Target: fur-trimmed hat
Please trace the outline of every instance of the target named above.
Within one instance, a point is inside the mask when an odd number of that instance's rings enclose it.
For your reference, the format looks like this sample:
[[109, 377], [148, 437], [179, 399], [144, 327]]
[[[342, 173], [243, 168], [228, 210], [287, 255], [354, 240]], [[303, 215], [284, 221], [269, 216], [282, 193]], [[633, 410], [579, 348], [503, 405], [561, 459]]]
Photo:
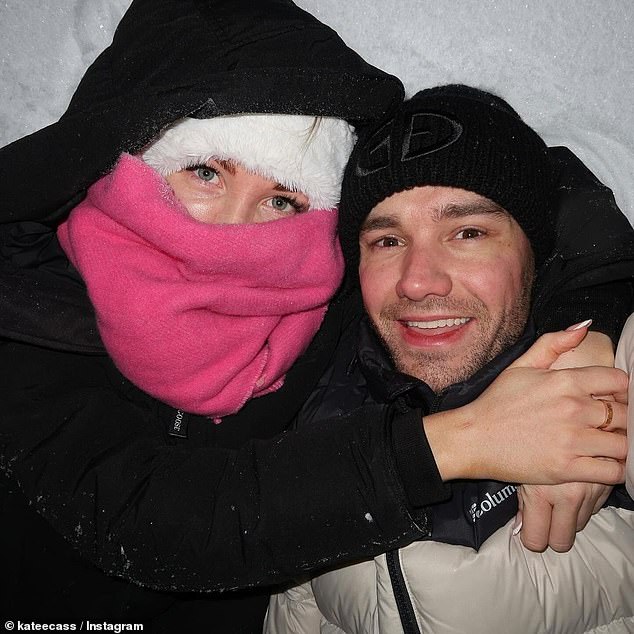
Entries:
[[421, 91], [404, 103], [393, 118], [364, 134], [357, 143], [344, 178], [340, 216], [340, 234], [347, 266], [356, 269], [359, 258], [358, 238], [361, 225], [372, 209], [384, 199], [395, 193], [418, 186], [444, 186], [460, 188], [485, 196], [506, 210], [520, 224], [532, 247], [537, 268], [543, 264], [553, 249], [555, 238], [555, 213], [553, 207], [556, 172], [550, 161], [545, 143], [504, 100], [492, 94], [463, 85], [448, 85]]
[[164, 175], [215, 159], [236, 161], [249, 171], [275, 181], [292, 191], [300, 191], [309, 198], [311, 208], [334, 208], [339, 202], [343, 173], [354, 144], [355, 136], [352, 126], [343, 120], [331, 117], [318, 118], [300, 115], [253, 114], [245, 115], [221, 116], [209, 119], [186, 118], [169, 127], [142, 154], [143, 161]]

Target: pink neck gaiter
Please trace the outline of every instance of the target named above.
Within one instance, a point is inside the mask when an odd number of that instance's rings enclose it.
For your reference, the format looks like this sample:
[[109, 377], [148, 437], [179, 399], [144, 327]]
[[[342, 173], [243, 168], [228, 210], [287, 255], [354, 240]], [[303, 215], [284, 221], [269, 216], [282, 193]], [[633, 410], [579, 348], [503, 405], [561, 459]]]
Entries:
[[336, 210], [318, 210], [266, 223], [234, 225], [204, 224], [190, 217], [163, 178], [137, 158], [124, 154], [111, 174], [97, 181], [58, 231], [59, 240], [68, 257], [84, 278], [96, 313], [99, 330], [106, 349], [122, 373], [145, 392], [177, 408], [215, 418], [237, 412], [248, 399], [279, 389], [290, 366], [303, 352], [319, 328], [329, 302], [343, 276], [343, 261], [336, 235]]

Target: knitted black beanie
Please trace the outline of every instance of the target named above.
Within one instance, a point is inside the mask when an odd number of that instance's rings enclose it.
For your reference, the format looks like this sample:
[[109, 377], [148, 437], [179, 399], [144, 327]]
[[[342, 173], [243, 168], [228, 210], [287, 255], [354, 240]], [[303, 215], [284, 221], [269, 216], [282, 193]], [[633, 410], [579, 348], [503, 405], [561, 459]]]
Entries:
[[549, 159], [545, 143], [504, 100], [486, 92], [463, 85], [448, 85], [421, 91], [402, 105], [393, 117], [374, 128], [361, 133], [345, 173], [340, 210], [340, 236], [348, 270], [355, 279], [359, 260], [359, 230], [366, 217], [377, 204], [394, 193], [418, 186], [433, 185], [461, 188], [487, 197], [510, 213], [524, 231], [533, 249], [537, 270], [552, 252], [555, 238], [555, 215], [553, 209], [555, 174]]

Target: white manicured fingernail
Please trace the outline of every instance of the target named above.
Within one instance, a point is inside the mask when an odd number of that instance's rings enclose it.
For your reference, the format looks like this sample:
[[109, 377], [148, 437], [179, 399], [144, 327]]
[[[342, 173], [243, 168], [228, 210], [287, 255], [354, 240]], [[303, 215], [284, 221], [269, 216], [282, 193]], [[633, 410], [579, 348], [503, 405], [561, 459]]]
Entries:
[[565, 331], [573, 331], [581, 329], [590, 326], [592, 323], [592, 319], [589, 319], [584, 321], [568, 327]]

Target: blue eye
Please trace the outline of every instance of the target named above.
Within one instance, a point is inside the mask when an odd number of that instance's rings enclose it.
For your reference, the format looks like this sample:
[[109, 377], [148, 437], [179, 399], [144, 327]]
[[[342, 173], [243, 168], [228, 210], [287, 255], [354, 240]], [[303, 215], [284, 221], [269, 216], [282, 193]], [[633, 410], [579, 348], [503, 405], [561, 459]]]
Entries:
[[213, 181], [218, 175], [217, 171], [211, 167], [205, 166], [199, 166], [195, 168], [196, 175], [202, 180], [206, 182]]
[[304, 203], [290, 196], [275, 196], [269, 200], [268, 204], [276, 211], [284, 213], [301, 213], [308, 210], [308, 203]]
[[296, 211], [292, 204], [287, 198], [281, 197], [275, 197], [270, 200], [272, 205], [276, 210], [285, 212], [290, 211]]

